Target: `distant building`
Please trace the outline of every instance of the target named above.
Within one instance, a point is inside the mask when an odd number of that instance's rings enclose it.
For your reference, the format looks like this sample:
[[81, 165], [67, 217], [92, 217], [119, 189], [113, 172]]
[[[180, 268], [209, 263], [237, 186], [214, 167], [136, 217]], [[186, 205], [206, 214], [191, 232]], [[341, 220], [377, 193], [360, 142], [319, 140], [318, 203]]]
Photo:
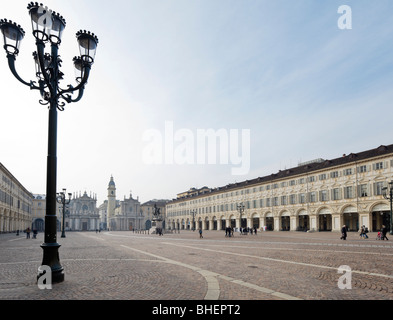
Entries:
[[108, 185], [107, 216], [107, 228], [111, 231], [121, 231], [140, 230], [145, 228], [143, 224], [144, 220], [140, 205], [139, 198], [134, 199], [131, 193], [129, 198], [124, 197], [124, 200], [120, 201], [116, 200], [116, 186], [114, 180], [112, 176]]
[[100, 219], [100, 229], [102, 230], [106, 230], [108, 229], [107, 224], [107, 214], [108, 204], [108, 200], [105, 200], [98, 208], [99, 215]]
[[[43, 232], [45, 227], [46, 204], [46, 195], [40, 194], [35, 194], [33, 195], [32, 206], [32, 225], [31, 229], [35, 229], [39, 232]], [[56, 213], [57, 217], [57, 230], [59, 231], [61, 230], [62, 214], [62, 207], [61, 205], [57, 203], [57, 209]]]
[[97, 200], [96, 196], [88, 195], [86, 190], [82, 196], [79, 192], [79, 196], [74, 194], [73, 198], [68, 206], [67, 205], [68, 209], [66, 213], [66, 225], [64, 229], [74, 231], [94, 231], [100, 227], [100, 219], [99, 212], [96, 206], [97, 204]]
[[[172, 229], [191, 229], [194, 220], [197, 228], [207, 230], [222, 230], [227, 227], [242, 228], [248, 227], [279, 231], [340, 231], [342, 226], [346, 225], [350, 231], [358, 231], [363, 224], [371, 231], [379, 231], [382, 225], [390, 228], [390, 202], [383, 197], [384, 190], [393, 179], [393, 145], [382, 146], [375, 149], [347, 155], [331, 160], [318, 159], [304, 163], [300, 163], [298, 167], [282, 170], [274, 174], [212, 189], [206, 188], [202, 192], [194, 189], [181, 193], [166, 205], [166, 227]], [[244, 206], [244, 211], [239, 210], [239, 206]]]
[[32, 227], [32, 214], [33, 196], [11, 173], [7, 168], [0, 163], [0, 233], [9, 232], [14, 232], [18, 230], [24, 230]]
[[155, 226], [153, 219], [154, 219], [154, 215], [153, 215], [155, 205], [159, 210], [160, 208], [160, 213], [163, 220], [162, 228], [165, 228], [165, 222], [166, 210], [165, 212], [166, 203], [170, 201], [168, 200], [163, 199], [157, 200], [158, 199], [154, 199], [149, 201], [142, 204], [141, 207], [142, 212], [144, 219], [144, 224], [143, 222], [144, 229], [148, 230], [152, 227]]

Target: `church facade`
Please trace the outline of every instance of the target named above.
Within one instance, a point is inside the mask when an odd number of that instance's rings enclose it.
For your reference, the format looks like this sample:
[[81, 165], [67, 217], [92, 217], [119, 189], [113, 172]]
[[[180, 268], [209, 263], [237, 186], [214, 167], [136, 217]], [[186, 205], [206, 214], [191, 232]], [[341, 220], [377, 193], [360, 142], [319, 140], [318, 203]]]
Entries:
[[116, 186], [114, 180], [112, 176], [108, 185], [108, 189], [107, 212], [106, 211], [107, 219], [107, 229], [111, 231], [123, 231], [140, 230], [145, 229], [144, 224], [144, 218], [139, 200], [140, 198], [134, 199], [130, 193], [129, 198], [124, 197], [123, 201], [116, 200]]
[[75, 231], [94, 231], [100, 228], [100, 218], [99, 213], [97, 207], [97, 199], [95, 195], [88, 195], [86, 190], [82, 196], [79, 192], [79, 196], [74, 194], [66, 212], [66, 230]]

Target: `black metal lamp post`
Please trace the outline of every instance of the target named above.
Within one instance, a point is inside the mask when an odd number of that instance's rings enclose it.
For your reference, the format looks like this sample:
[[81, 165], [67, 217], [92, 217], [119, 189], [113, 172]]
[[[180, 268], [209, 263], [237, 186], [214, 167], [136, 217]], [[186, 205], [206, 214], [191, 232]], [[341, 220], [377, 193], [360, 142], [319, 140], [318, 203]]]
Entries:
[[383, 194], [384, 198], [390, 201], [390, 234], [393, 235], [393, 207], [392, 203], [393, 199], [393, 182], [392, 180], [389, 184], [389, 195], [387, 195], [387, 192], [388, 188], [386, 187], [383, 188]]
[[66, 190], [67, 189], [63, 188], [63, 192], [60, 192], [57, 197], [56, 199], [59, 204], [62, 204], [63, 208], [62, 215], [62, 231], [61, 238], [66, 238], [65, 231], [65, 211], [66, 205], [68, 205], [71, 201], [72, 194], [70, 193], [68, 193], [69, 199], [66, 199]]
[[[77, 102], [81, 99], [90, 74], [91, 67], [94, 62], [98, 39], [94, 34], [86, 31], [80, 31], [76, 34], [81, 56], [74, 59], [74, 64], [77, 74], [77, 86], [68, 85], [66, 89], [59, 87], [64, 74], [60, 70], [62, 62], [58, 54], [58, 50], [61, 43], [61, 37], [66, 25], [64, 18], [41, 4], [30, 2], [28, 7], [37, 49], [33, 54], [36, 66], [36, 73], [38, 84], [34, 81], [27, 82], [22, 79], [17, 72], [15, 66], [16, 57], [19, 53], [20, 43], [25, 34], [24, 30], [14, 22], [4, 19], [0, 20], [0, 29], [2, 33], [9, 66], [12, 73], [21, 83], [27, 86], [32, 90], [39, 90], [42, 98], [40, 104], [49, 106], [48, 148], [47, 167], [45, 233], [44, 242], [41, 246], [43, 250], [43, 259], [42, 266], [50, 266], [52, 273], [52, 283], [64, 282], [64, 270], [60, 263], [58, 251], [60, 246], [57, 241], [56, 191], [57, 173], [57, 111], [64, 111], [64, 106], [68, 103]], [[50, 45], [50, 53], [45, 53], [46, 45]], [[46, 272], [39, 269], [38, 278]], [[76, 99], [71, 95], [77, 91]]]
[[245, 205], [244, 207], [243, 203], [240, 203], [237, 207], [238, 212], [239, 210], [240, 216], [240, 227], [242, 227], [242, 214], [244, 213]]

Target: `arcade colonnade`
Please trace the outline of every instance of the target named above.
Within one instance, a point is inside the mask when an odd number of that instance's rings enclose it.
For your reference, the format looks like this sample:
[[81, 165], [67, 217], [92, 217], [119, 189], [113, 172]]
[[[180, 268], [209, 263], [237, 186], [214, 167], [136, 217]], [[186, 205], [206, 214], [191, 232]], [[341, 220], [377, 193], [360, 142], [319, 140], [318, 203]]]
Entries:
[[390, 228], [390, 202], [384, 198], [384, 191], [393, 179], [393, 144], [354, 154], [354, 153], [330, 160], [318, 159], [300, 164], [296, 167], [283, 170], [271, 175], [215, 188], [204, 187], [200, 189], [192, 188], [166, 204], [166, 226], [170, 229], [186, 229], [221, 230], [229, 226], [236, 228], [245, 227], [279, 231], [340, 231], [344, 224], [351, 231], [358, 231], [363, 224], [371, 231], [379, 231], [383, 225]]
[[242, 220], [239, 213], [233, 213], [225, 215], [215, 216], [198, 216], [194, 219], [191, 217], [179, 219], [168, 219], [168, 229], [185, 230], [199, 229], [206, 230], [225, 230], [226, 227], [241, 228], [256, 228], [260, 231], [310, 231], [340, 231], [342, 226], [346, 225], [349, 231], [358, 231], [361, 225], [365, 225], [371, 231], [379, 231], [383, 224], [388, 225], [388, 222], [390, 213], [388, 204], [384, 202], [377, 202], [371, 206], [370, 211], [358, 213], [354, 205], [346, 205], [338, 212], [334, 212], [330, 207], [320, 207], [315, 214], [308, 214], [306, 210], [301, 209], [296, 212], [292, 212], [285, 210], [276, 213], [251, 211], [250, 213], [242, 213]]
[[23, 230], [31, 226], [32, 196], [12, 174], [0, 163], [0, 233], [13, 232], [19, 230]]

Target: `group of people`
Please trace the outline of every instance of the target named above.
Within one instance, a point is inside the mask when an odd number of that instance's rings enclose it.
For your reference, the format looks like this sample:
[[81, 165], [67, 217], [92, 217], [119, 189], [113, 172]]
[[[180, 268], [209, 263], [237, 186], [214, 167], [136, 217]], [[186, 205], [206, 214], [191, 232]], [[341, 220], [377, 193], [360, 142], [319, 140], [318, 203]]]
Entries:
[[[248, 227], [246, 228], [240, 228], [239, 230], [242, 235], [253, 234], [257, 235], [257, 227], [252, 228]], [[232, 227], [226, 227], [225, 230], [225, 237], [233, 237], [234, 232], [234, 228]]]
[[[30, 239], [30, 236], [31, 230], [32, 229], [28, 228], [25, 230], [26, 234], [26, 238], [29, 239]], [[33, 239], [36, 239], [38, 232], [35, 228], [33, 231]]]
[[[377, 236], [377, 240], [389, 240], [386, 235], [387, 233], [387, 229], [385, 225], [382, 225], [382, 227]], [[367, 234], [369, 232], [368, 228], [363, 225], [360, 229], [360, 238], [363, 239], [367, 239], [369, 238]], [[348, 227], [345, 225], [344, 224], [341, 230], [341, 235], [340, 239], [345, 240], [346, 240], [347, 236]]]
[[382, 227], [380, 231], [379, 231], [377, 236], [377, 240], [389, 240], [386, 235], [387, 233], [387, 229], [385, 225], [382, 225]]

